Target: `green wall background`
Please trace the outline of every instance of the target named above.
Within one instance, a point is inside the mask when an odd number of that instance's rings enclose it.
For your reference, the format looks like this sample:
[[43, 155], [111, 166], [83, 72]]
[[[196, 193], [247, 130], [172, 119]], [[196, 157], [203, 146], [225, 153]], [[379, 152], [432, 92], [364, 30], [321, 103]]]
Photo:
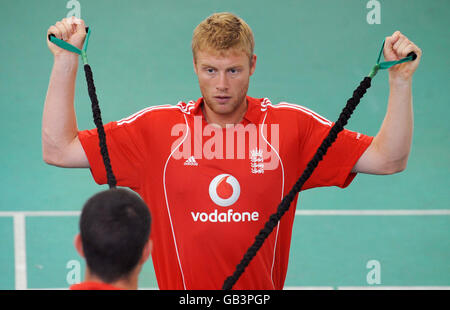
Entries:
[[[449, 99], [450, 2], [446, 0], [381, 1], [381, 24], [369, 25], [366, 20], [368, 0], [306, 1], [227, 0], [155, 1], [81, 0], [81, 16], [92, 29], [88, 53], [93, 70], [104, 123], [120, 119], [148, 106], [169, 104], [196, 99], [201, 96], [193, 69], [190, 42], [193, 29], [202, 20], [214, 12], [231, 11], [246, 20], [254, 32], [258, 59], [256, 71], [251, 81], [249, 95], [255, 97], [269, 97], [272, 102], [287, 101], [305, 106], [334, 121], [362, 77], [367, 75], [375, 61], [384, 38], [398, 29], [422, 49], [424, 56], [412, 82], [415, 121], [413, 145], [407, 170], [400, 174], [389, 176], [359, 175], [351, 186], [344, 190], [335, 188], [315, 189], [302, 193], [298, 209], [449, 209], [450, 136]], [[67, 15], [66, 1], [0, 0], [0, 102], [1, 162], [0, 211], [80, 210], [87, 197], [106, 187], [96, 185], [87, 169], [63, 169], [45, 165], [41, 153], [41, 119], [53, 59], [46, 45], [47, 28]], [[286, 285], [365, 285], [365, 264], [370, 258], [371, 248], [390, 255], [396, 263], [390, 266], [393, 270], [383, 283], [411, 285], [450, 285], [449, 216], [438, 217], [388, 218], [296, 218], [290, 266]], [[372, 135], [376, 134], [385, 115], [389, 90], [387, 71], [380, 71], [346, 128]], [[14, 282], [12, 246], [11, 222], [5, 218], [0, 221], [0, 232], [6, 236], [0, 243], [0, 288], [9, 288]], [[75, 101], [79, 130], [94, 128], [83, 70], [79, 67]], [[72, 240], [76, 222], [63, 234], [65, 227], [50, 229], [34, 218], [26, 233], [34, 237], [34, 232], [42, 234], [42, 240], [62, 237], [61, 243]], [[29, 280], [30, 287], [64, 287], [64, 277], [54, 275], [46, 268], [48, 281]], [[351, 237], [360, 233], [367, 237], [357, 249], [359, 255], [344, 255], [339, 242], [359, 243]], [[335, 265], [359, 264], [360, 271], [348, 279], [332, 272]], [[39, 251], [46, 245], [33, 244], [27, 258], [31, 274]], [[424, 275], [411, 276], [407, 269], [423, 265]], [[398, 252], [394, 239], [402, 244], [414, 241], [411, 247]], [[70, 244], [65, 246], [73, 257], [77, 257]], [[146, 287], [154, 285], [154, 280], [143, 280]], [[152, 274], [151, 264], [147, 264], [146, 274]], [[54, 246], [53, 242], [47, 245], [50, 252]], [[358, 263], [351, 260], [360, 256]]]

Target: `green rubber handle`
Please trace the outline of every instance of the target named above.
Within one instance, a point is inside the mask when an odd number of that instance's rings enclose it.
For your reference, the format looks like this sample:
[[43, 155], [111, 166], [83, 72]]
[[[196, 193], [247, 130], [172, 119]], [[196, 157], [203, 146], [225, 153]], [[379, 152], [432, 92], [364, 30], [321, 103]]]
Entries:
[[50, 41], [59, 47], [74, 53], [81, 55], [84, 64], [87, 64], [87, 57], [86, 53], [89, 39], [91, 31], [89, 27], [86, 27], [86, 37], [84, 42], [83, 47], [81, 50], [75, 46], [70, 44], [63, 40], [57, 38], [54, 34], [50, 33], [48, 36], [49, 41]]

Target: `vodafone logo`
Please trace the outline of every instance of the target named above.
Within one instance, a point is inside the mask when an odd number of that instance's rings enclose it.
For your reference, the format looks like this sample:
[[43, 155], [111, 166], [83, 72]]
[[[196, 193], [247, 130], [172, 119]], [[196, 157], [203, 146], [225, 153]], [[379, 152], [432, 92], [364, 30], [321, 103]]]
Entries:
[[[236, 178], [229, 174], [220, 174], [213, 178], [209, 186], [209, 194], [212, 201], [217, 205], [221, 207], [227, 207], [233, 205], [238, 199], [240, 195], [240, 185]], [[205, 212], [195, 212], [191, 211], [191, 215], [194, 222], [224, 223], [228, 223], [232, 222], [236, 223], [243, 222], [255, 222], [259, 221], [259, 211], [248, 211], [228, 209], [225, 211], [219, 211], [216, 207], [213, 211]]]
[[235, 203], [238, 199], [240, 195], [240, 187], [239, 183], [236, 178], [229, 174], [220, 174], [214, 178], [211, 182], [209, 186], [209, 193], [210, 197], [214, 203], [222, 207], [227, 207]]

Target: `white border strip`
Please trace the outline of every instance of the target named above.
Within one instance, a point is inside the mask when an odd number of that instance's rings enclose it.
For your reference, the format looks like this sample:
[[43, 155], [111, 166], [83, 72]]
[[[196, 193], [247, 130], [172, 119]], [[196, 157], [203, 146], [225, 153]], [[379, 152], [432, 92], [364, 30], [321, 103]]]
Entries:
[[[417, 216], [426, 215], [450, 215], [450, 209], [436, 209], [422, 210], [400, 209], [395, 210], [298, 210], [294, 213], [298, 216], [404, 216], [413, 215]], [[77, 216], [80, 216], [81, 211], [0, 211], [0, 217], [30, 216], [43, 217]]]
[[15, 271], [15, 290], [23, 290], [27, 289], [27, 274], [26, 251], [26, 237], [25, 214], [16, 214], [13, 216], [14, 242], [14, 249]]
[[166, 170], [168, 163], [171, 158], [173, 154], [184, 142], [189, 135], [190, 134], [190, 130], [189, 125], [187, 119], [185, 115], [183, 115], [185, 120], [186, 128], [187, 129], [185, 137], [183, 139], [180, 143], [180, 144], [175, 147], [167, 159], [165, 163], [165, 164], [163, 172], [163, 183], [166, 206], [166, 207], [168, 214], [173, 240], [175, 247], [176, 254], [182, 278], [184, 291], [185, 290], [187, 290], [184, 274], [180, 258], [176, 237], [174, 232], [174, 228], [167, 196], [166, 179]]
[[[268, 141], [264, 135], [263, 130], [265, 122], [267, 116], [267, 112], [266, 112], [263, 120], [260, 132], [260, 134], [264, 140], [266, 144], [270, 146], [271, 150], [275, 151], [281, 165], [282, 175], [282, 181], [281, 192], [280, 201], [284, 200], [283, 199], [284, 188], [285, 180], [284, 168], [282, 160], [278, 152]], [[273, 256], [271, 270], [271, 281], [274, 288], [275, 288], [274, 282], [273, 279], [273, 272], [275, 263], [276, 255], [276, 250], [278, 239], [279, 230], [280, 226], [280, 222], [278, 222], [277, 227], [273, 251]]]
[[47, 217], [51, 217], [55, 216], [57, 217], [64, 216], [79, 216], [81, 213], [81, 211], [0, 211], [0, 217], [13, 217], [17, 215], [28, 216]]

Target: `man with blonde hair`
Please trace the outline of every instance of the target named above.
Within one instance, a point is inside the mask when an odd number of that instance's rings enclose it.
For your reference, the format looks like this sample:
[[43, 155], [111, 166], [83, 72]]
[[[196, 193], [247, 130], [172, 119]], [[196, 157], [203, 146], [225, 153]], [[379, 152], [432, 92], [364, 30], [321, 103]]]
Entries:
[[[295, 182], [332, 126], [332, 122], [305, 107], [283, 102], [274, 106], [268, 98], [254, 98], [247, 95], [250, 78], [255, 70], [257, 57], [254, 53], [254, 38], [250, 27], [237, 15], [225, 12], [212, 14], [195, 28], [192, 40], [193, 64], [202, 95], [198, 100], [174, 105], [151, 106], [123, 119], [105, 125], [111, 162], [119, 186], [129, 187], [138, 193], [150, 207], [154, 219], [152, 233], [154, 249], [152, 256], [159, 289], [220, 289], [226, 277], [231, 274], [256, 235]], [[390, 92], [386, 117], [377, 135], [373, 137], [347, 130], [342, 131], [302, 190], [325, 186], [337, 186], [343, 188], [349, 185], [358, 172], [372, 174], [393, 174], [405, 169], [411, 145], [413, 121], [411, 92], [412, 76], [420, 61], [421, 50], [398, 31], [386, 38], [384, 53], [386, 61], [400, 59], [412, 51], [418, 55], [416, 61], [395, 66], [389, 70]], [[77, 56], [48, 43], [55, 59], [44, 109], [42, 135], [44, 160], [49, 164], [64, 167], [89, 167], [96, 182], [106, 184], [106, 174], [98, 147], [97, 130], [78, 131], [73, 105], [75, 80], [78, 61]], [[286, 213], [233, 288], [237, 289], [282, 289], [286, 278], [295, 206]], [[74, 45], [81, 47], [85, 36], [84, 22], [64, 19], [48, 29], [52, 33]], [[296, 206], [298, 194], [292, 204]]]

